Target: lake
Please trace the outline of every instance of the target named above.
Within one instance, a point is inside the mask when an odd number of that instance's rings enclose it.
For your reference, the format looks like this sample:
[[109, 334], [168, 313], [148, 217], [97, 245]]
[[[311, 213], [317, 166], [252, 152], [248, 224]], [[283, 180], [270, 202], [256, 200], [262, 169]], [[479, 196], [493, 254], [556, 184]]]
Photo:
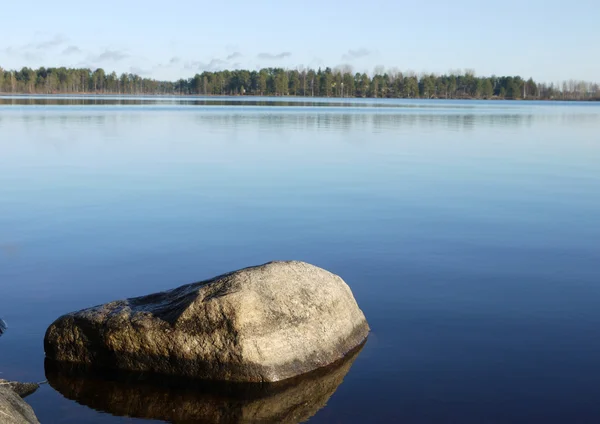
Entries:
[[[61, 314], [117, 299], [156, 292], [266, 261], [291, 259], [307, 261], [340, 275], [349, 285], [372, 328], [370, 337], [349, 368], [335, 376], [338, 389], [309, 413], [311, 423], [531, 423], [599, 422], [600, 414], [600, 104], [545, 102], [308, 99], [67, 97], [0, 97], [0, 315], [10, 326], [0, 340], [0, 378], [30, 381], [45, 381], [43, 338], [47, 326]], [[108, 423], [143, 422], [126, 416], [184, 422], [186, 407], [213, 406], [210, 389], [196, 396], [190, 389], [145, 388], [127, 380], [84, 396], [76, 382], [51, 382], [28, 399], [42, 423]], [[135, 407], [133, 403], [149, 405], [156, 401], [163, 411]]]

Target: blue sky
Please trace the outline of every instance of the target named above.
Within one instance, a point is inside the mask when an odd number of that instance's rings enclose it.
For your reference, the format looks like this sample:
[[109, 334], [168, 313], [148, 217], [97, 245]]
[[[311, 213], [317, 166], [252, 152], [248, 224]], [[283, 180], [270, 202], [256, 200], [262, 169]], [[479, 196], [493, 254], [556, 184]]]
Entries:
[[0, 12], [3, 17], [0, 32], [0, 67], [11, 69], [26, 66], [81, 66], [136, 73], [157, 78], [188, 77], [203, 70], [279, 66], [288, 68], [350, 65], [354, 71], [372, 72], [377, 66], [405, 71], [442, 73], [452, 70], [474, 69], [477, 75], [520, 75], [551, 83], [569, 78], [600, 81], [600, 0], [524, 0], [486, 1], [464, 0], [444, 1], [356, 0], [250, 1], [232, 0], [228, 2], [179, 0], [169, 2], [150, 0], [142, 1], [104, 0], [100, 2], [82, 2], [78, 0], [29, 0], [26, 6], [16, 1], [4, 2]]

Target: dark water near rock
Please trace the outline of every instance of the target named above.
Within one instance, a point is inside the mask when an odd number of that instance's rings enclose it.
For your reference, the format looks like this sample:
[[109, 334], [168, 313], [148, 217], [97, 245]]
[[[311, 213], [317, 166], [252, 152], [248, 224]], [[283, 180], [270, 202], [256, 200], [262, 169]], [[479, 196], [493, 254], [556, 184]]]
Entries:
[[[49, 378], [51, 382], [28, 399], [43, 423], [101, 423], [142, 422], [125, 416], [187, 422], [258, 418], [280, 420], [309, 419], [313, 423], [360, 422], [460, 423], [599, 422], [600, 410], [600, 105], [583, 103], [378, 101], [244, 99], [68, 98], [46, 99], [17, 97], [0, 99], [0, 315], [10, 326], [0, 339], [0, 378], [40, 381]], [[302, 259], [341, 275], [351, 287], [374, 332], [354, 362], [276, 393], [247, 395], [204, 387], [175, 387], [107, 375], [104, 381], [44, 369], [43, 336], [46, 327], [62, 313], [120, 298], [150, 293], [274, 259]]]

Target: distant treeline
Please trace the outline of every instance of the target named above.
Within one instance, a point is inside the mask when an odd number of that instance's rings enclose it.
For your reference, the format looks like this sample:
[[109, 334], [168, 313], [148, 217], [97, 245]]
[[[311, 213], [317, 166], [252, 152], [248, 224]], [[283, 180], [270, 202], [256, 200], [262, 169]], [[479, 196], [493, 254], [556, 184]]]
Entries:
[[17, 72], [0, 69], [0, 92], [18, 94], [55, 94], [59, 93], [82, 94], [172, 95], [234, 95], [381, 98], [394, 98], [489, 99], [493, 98], [510, 99], [600, 100], [600, 86], [596, 83], [571, 80], [556, 84], [537, 83], [532, 79], [525, 80], [519, 76], [502, 76], [478, 77], [471, 71], [450, 73], [444, 75], [404, 73], [397, 71], [377, 72], [373, 75], [362, 73], [352, 73], [350, 69], [312, 69], [290, 70], [279, 68], [268, 68], [257, 71], [240, 70], [211, 72], [204, 72], [191, 78], [174, 81], [160, 81], [129, 73], [118, 75], [114, 72], [108, 74], [102, 69], [42, 68], [37, 69], [23, 68]]

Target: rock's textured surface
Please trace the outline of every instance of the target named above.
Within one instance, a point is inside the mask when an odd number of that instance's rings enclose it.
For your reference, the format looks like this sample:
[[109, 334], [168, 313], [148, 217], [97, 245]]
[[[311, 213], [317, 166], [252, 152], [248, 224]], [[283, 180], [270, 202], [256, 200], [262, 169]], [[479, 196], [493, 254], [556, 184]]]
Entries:
[[359, 352], [360, 346], [335, 364], [304, 375], [277, 383], [262, 384], [205, 382], [118, 371], [113, 372], [90, 370], [71, 364], [46, 361], [46, 376], [51, 386], [65, 397], [97, 410], [120, 416], [157, 420], [175, 423], [291, 424], [306, 421], [323, 407], [342, 382]]
[[46, 356], [54, 360], [136, 371], [161, 373], [207, 379], [246, 382], [273, 382], [296, 376], [333, 363], [364, 341], [368, 334], [369, 327], [349, 288], [341, 278], [320, 268], [301, 262], [273, 262], [263, 265], [244, 269], [205, 281], [184, 286], [165, 292], [110, 303], [63, 316], [50, 326], [45, 337]]
[[0, 385], [0, 423], [5, 424], [39, 424], [39, 423], [31, 407], [16, 393], [7, 385]]
[[24, 398], [34, 393], [39, 388], [39, 384], [33, 383], [24, 383], [12, 381], [8, 381], [0, 378], [0, 386], [8, 387], [14, 391], [18, 395], [23, 398]]

